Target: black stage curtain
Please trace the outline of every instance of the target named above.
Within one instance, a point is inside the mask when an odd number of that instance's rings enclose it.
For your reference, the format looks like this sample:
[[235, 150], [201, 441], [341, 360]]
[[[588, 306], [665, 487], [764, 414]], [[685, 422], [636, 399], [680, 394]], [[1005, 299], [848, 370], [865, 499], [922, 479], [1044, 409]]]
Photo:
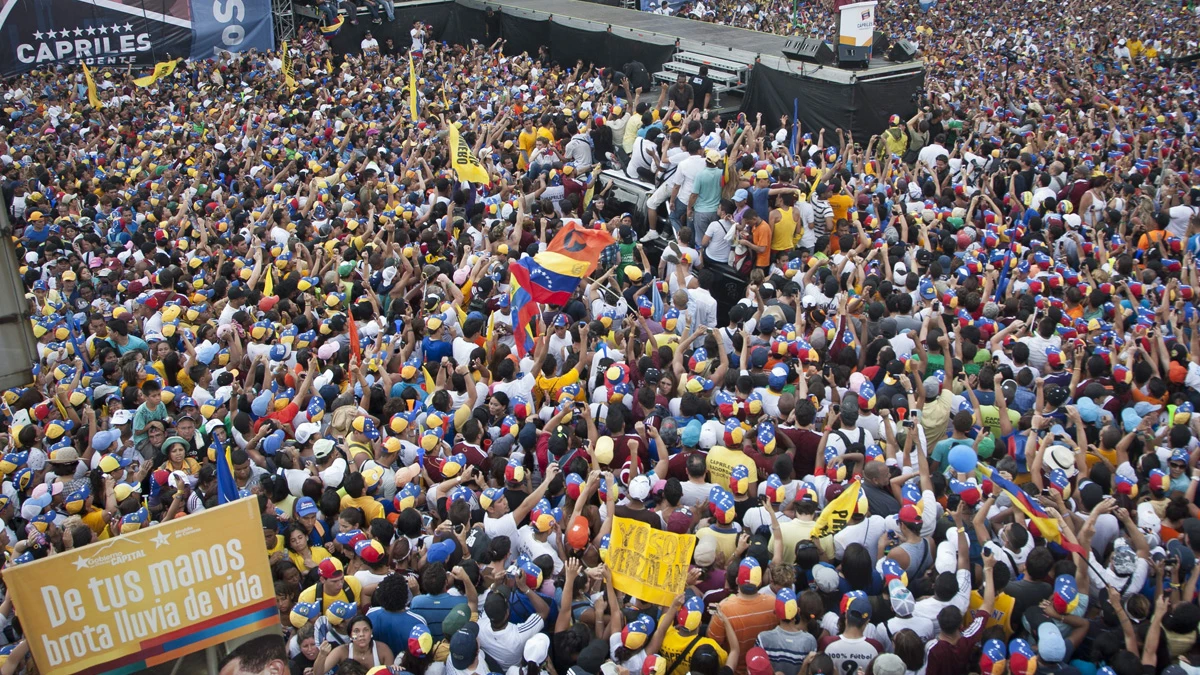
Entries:
[[[546, 46], [550, 49], [552, 59], [571, 68], [579, 58], [600, 67], [621, 68], [625, 63], [636, 60], [642, 62], [650, 73], [660, 69], [673, 57], [674, 47], [670, 44], [659, 44], [608, 33], [605, 27], [595, 23], [596, 31], [570, 27], [546, 20], [536, 20], [501, 12], [499, 24], [500, 33], [507, 41], [504, 53], [516, 55], [525, 52], [536, 55], [539, 47]], [[358, 53], [365, 32], [369, 30], [382, 45], [389, 36], [401, 50], [406, 50], [411, 42], [409, 31], [414, 20], [419, 20], [431, 26], [433, 39], [454, 44], [468, 44], [473, 39], [489, 43], [485, 11], [451, 3], [411, 6], [398, 5], [395, 10], [396, 20], [379, 25], [371, 24], [368, 15], [360, 16], [357, 27], [347, 22], [330, 44], [335, 54]]]
[[827, 129], [826, 142], [830, 141], [834, 128], [849, 128], [861, 142], [886, 130], [888, 116], [898, 114], [907, 119], [917, 111], [914, 95], [924, 88], [924, 72], [879, 81], [863, 81], [846, 85], [818, 80], [759, 64], [752, 68], [741, 110], [749, 114], [761, 112], [765, 120], [777, 121], [781, 115], [793, 116], [793, 100], [798, 100], [799, 117], [805, 131], [811, 131], [815, 135], [822, 128]]

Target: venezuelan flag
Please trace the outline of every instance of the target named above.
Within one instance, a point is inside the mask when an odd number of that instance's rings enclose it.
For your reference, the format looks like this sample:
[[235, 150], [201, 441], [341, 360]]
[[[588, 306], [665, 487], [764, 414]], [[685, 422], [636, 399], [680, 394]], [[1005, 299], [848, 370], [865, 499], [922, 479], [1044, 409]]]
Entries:
[[327, 25], [322, 25], [320, 28], [321, 35], [326, 39], [331, 39], [339, 33], [345, 21], [343, 16], [339, 15], [334, 23]]
[[1042, 506], [1027, 493], [1002, 476], [990, 466], [979, 464], [976, 471], [983, 477], [989, 480], [1007, 494], [1017, 508], [1024, 513], [1037, 530], [1036, 534], [1041, 536], [1047, 540], [1058, 544], [1068, 551], [1084, 554], [1081, 548], [1064, 539], [1056, 521]]
[[582, 277], [582, 269], [575, 269], [578, 263], [560, 254], [548, 252], [539, 253], [535, 258], [523, 258], [510, 266], [511, 275], [529, 295], [534, 302], [546, 304], [565, 305], [578, 285]]
[[514, 328], [514, 339], [518, 357], [522, 358], [533, 350], [534, 344], [532, 329], [535, 320], [539, 312], [539, 308], [526, 286], [522, 286], [522, 277], [528, 280], [528, 273], [518, 275], [516, 271], [522, 260], [510, 267], [510, 302]]

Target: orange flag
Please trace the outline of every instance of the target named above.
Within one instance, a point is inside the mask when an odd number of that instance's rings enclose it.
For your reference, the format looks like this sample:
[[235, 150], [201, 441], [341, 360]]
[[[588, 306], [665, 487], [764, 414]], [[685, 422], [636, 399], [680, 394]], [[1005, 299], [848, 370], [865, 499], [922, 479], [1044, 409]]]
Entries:
[[547, 248], [547, 252], [557, 254], [588, 265], [584, 276], [590, 275], [594, 271], [602, 251], [616, 240], [604, 229], [589, 229], [575, 223], [569, 223], [558, 232]]

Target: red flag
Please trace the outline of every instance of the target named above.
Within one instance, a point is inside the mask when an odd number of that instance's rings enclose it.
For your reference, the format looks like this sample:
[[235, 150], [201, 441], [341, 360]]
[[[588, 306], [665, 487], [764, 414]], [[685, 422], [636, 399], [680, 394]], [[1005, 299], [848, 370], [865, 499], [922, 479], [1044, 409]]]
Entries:
[[356, 323], [353, 318], [348, 316], [348, 329], [350, 345], [350, 352], [351, 356], [350, 363], [355, 364], [361, 363], [361, 350], [359, 334]]

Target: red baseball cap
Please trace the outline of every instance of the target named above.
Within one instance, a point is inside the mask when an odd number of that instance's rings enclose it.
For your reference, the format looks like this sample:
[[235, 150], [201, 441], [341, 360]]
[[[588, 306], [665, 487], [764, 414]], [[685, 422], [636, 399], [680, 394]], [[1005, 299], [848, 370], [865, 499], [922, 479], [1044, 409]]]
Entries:
[[746, 664], [748, 675], [774, 675], [774, 669], [767, 654], [763, 648], [756, 646], [747, 651], [746, 658]]
[[908, 504], [901, 507], [898, 518], [900, 522], [905, 523], [917, 524], [922, 522], [921, 516], [913, 504]]

